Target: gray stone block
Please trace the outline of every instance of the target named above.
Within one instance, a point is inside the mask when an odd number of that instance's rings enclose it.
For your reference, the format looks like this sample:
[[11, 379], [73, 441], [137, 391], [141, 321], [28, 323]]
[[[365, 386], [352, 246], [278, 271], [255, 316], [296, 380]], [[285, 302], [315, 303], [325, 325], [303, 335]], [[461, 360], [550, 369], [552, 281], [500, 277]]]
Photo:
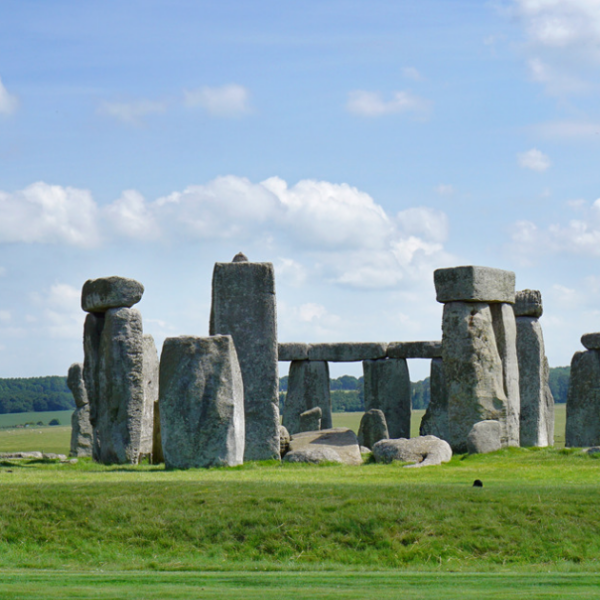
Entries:
[[417, 358], [426, 359], [441, 358], [441, 341], [415, 341], [411, 342], [393, 342], [387, 345], [387, 356], [390, 358]]
[[309, 344], [308, 355], [309, 360], [335, 362], [353, 362], [373, 359], [386, 358], [387, 343], [353, 342], [341, 343], [327, 343]]
[[449, 442], [448, 411], [448, 394], [444, 376], [443, 363], [442, 358], [436, 358], [431, 360], [430, 373], [430, 401], [420, 424], [420, 436], [432, 435]]
[[160, 360], [160, 410], [162, 445], [166, 467], [181, 469], [217, 466], [233, 466], [242, 464], [244, 453], [244, 431], [243, 382], [232, 337], [219, 335], [211, 337], [184, 336], [165, 339]]
[[308, 360], [308, 352], [309, 344], [305, 343], [280, 343], [278, 346], [278, 361]]
[[323, 429], [328, 429], [332, 427], [332, 419], [329, 372], [328, 363], [324, 361], [292, 361], [289, 371], [288, 388], [283, 409], [283, 423], [292, 435], [301, 431], [300, 414], [315, 407], [320, 407], [322, 411], [322, 420], [321, 424]]
[[499, 421], [490, 420], [486, 420], [474, 424], [467, 437], [467, 451], [471, 454], [483, 454], [493, 452], [502, 448], [501, 439], [501, 429]]
[[584, 347], [589, 350], [600, 350], [600, 333], [590, 333], [584, 334], [581, 338], [581, 342]]
[[575, 352], [571, 364], [568, 394], [567, 398], [565, 442], [565, 447], [587, 447], [600, 445], [600, 352], [596, 350], [589, 350], [584, 352]]
[[[84, 362], [83, 373], [84, 383], [90, 408], [90, 421], [93, 428], [97, 426], [97, 418], [99, 402], [98, 390], [99, 380], [100, 346], [101, 336], [105, 321], [105, 313], [99, 314], [87, 314], [84, 324]], [[99, 450], [96, 446], [95, 440], [93, 443], [94, 450], [93, 455], [96, 461]]]
[[84, 311], [93, 313], [104, 312], [111, 308], [130, 307], [137, 303], [141, 300], [144, 290], [144, 286], [135, 280], [122, 277], [113, 276], [86, 281], [82, 288], [81, 305]]
[[88, 399], [83, 376], [83, 364], [79, 363], [73, 363], [68, 370], [67, 385], [73, 395], [76, 407], [82, 407], [88, 404]]
[[274, 269], [271, 263], [236, 262], [232, 263], [215, 263], [212, 285], [212, 302], [210, 324], [210, 334], [231, 335], [235, 344], [244, 385], [244, 400], [246, 431], [245, 446], [245, 460], [264, 460], [280, 457], [279, 440], [278, 357]]
[[525, 316], [538, 318], [542, 316], [543, 310], [541, 292], [537, 290], [531, 290], [528, 289], [516, 292], [515, 301], [513, 308], [516, 317]]
[[291, 437], [287, 429], [282, 425], [280, 427], [280, 454], [282, 458], [285, 455], [289, 449], [289, 446]]
[[448, 443], [433, 436], [424, 436], [410, 439], [390, 439], [377, 442], [373, 447], [373, 455], [376, 462], [385, 463], [390, 463], [394, 461], [409, 462], [414, 464], [406, 466], [418, 467], [439, 465], [443, 462], [447, 462], [451, 460], [452, 456], [452, 451]]
[[153, 455], [156, 454], [154, 450], [154, 410], [158, 402], [159, 368], [159, 361], [157, 352], [153, 337], [146, 333], [143, 337], [143, 380], [144, 404], [142, 418], [140, 445], [140, 456], [152, 459]]
[[363, 414], [360, 423], [358, 435], [359, 444], [369, 449], [373, 448], [374, 444], [383, 439], [390, 439], [384, 412], [378, 409], [370, 409]]
[[300, 432], [315, 431], [321, 430], [322, 411], [320, 407], [316, 407], [308, 410], [301, 413], [299, 417], [300, 427]]
[[71, 419], [72, 431], [71, 429], [70, 452], [71, 456], [92, 456], [92, 439], [93, 435], [92, 428], [90, 421], [90, 411], [87, 394], [83, 377], [83, 365], [79, 363], [73, 363], [68, 371], [67, 384], [73, 395], [75, 400], [76, 408], [72, 415]]
[[410, 381], [407, 363], [405, 359], [382, 359], [380, 360], [367, 360], [363, 362], [365, 410], [378, 409], [384, 413], [390, 438], [410, 437], [411, 403]]
[[515, 276], [513, 272], [493, 268], [476, 266], [461, 266], [459, 267], [439, 269], [434, 271], [434, 279], [437, 301], [442, 303], [459, 301], [464, 302], [484, 302], [489, 303], [498, 302], [515, 303]]
[[308, 462], [312, 463], [325, 462], [338, 462], [350, 465], [362, 465], [362, 457], [356, 434], [348, 428], [333, 428], [314, 432], [303, 432], [292, 435], [288, 452], [284, 458], [284, 462]]

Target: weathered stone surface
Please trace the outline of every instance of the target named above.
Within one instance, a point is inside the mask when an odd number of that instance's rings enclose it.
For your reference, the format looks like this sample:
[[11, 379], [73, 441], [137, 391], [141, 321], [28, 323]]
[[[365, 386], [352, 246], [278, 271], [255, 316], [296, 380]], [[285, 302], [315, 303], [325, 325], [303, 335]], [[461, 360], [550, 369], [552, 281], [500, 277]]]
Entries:
[[416, 341], [412, 342], [393, 342], [387, 345], [387, 356], [390, 358], [419, 358], [426, 359], [441, 358], [441, 341]]
[[[231, 336], [220, 335], [211, 337], [184, 336], [165, 339], [160, 360], [160, 412], [162, 445], [166, 468], [186, 469], [195, 467], [232, 466], [242, 464], [244, 453], [244, 433], [243, 384], [234, 344]], [[278, 451], [279, 455], [279, 429], [278, 425]]]
[[314, 432], [303, 432], [292, 435], [288, 453], [284, 456], [284, 461], [291, 462], [338, 462], [350, 465], [358, 465], [363, 463], [357, 438], [354, 432], [346, 428], [333, 428]]
[[581, 342], [584, 347], [589, 350], [600, 350], [600, 333], [590, 333], [584, 334], [581, 338]]
[[434, 279], [437, 301], [443, 303], [460, 301], [465, 302], [482, 302], [491, 303], [496, 302], [515, 303], [515, 276], [513, 272], [493, 268], [476, 266], [459, 266], [459, 267], [439, 269], [434, 271]]
[[430, 373], [430, 401], [420, 424], [420, 436], [432, 435], [449, 442], [448, 409], [448, 393], [444, 375], [443, 362], [441, 358], [435, 358], [431, 360]]
[[501, 448], [501, 431], [500, 422], [493, 420], [485, 420], [474, 424], [467, 437], [467, 449], [470, 454], [483, 454], [493, 452]]
[[135, 280], [122, 277], [113, 276], [86, 281], [82, 288], [81, 305], [84, 311], [93, 313], [104, 312], [111, 308], [130, 307], [137, 303], [141, 300], [144, 290], [143, 285]]
[[534, 446], [545, 447], [554, 443], [554, 400], [548, 384], [549, 372], [541, 325], [536, 317], [522, 316], [516, 318], [517, 330], [517, 347], [519, 366], [520, 401], [521, 405], [520, 418], [520, 446], [530, 447]]
[[246, 432], [245, 439], [245, 460], [264, 460], [279, 457], [279, 439], [278, 358], [274, 269], [271, 263], [236, 262], [232, 263], [216, 263], [213, 271], [210, 335], [222, 334], [231, 335], [235, 344], [243, 379]]
[[505, 391], [502, 361], [497, 347], [490, 304], [482, 303], [451, 302], [444, 305], [443, 322], [443, 338], [442, 342], [444, 375], [448, 392], [448, 410], [449, 442], [454, 452], [467, 452], [467, 436], [474, 424], [483, 420], [498, 420], [501, 424], [503, 445], [508, 445], [509, 440], [506, 426], [507, 416], [507, 400]]
[[543, 310], [541, 292], [537, 290], [527, 290], [517, 291], [515, 297], [515, 303], [513, 307], [516, 318], [517, 317], [525, 316], [538, 318], [542, 316]]
[[232, 260], [232, 262], [236, 263], [239, 262], [248, 262], [248, 258], [247, 257], [244, 253], [240, 252], [236, 254]]
[[40, 460], [44, 458], [42, 452], [36, 451], [31, 451], [29, 452], [0, 452], [0, 459], [38, 459]]
[[360, 423], [358, 435], [359, 444], [370, 449], [373, 448], [374, 444], [383, 439], [390, 439], [384, 412], [378, 409], [370, 409], [364, 413]]
[[280, 455], [282, 459], [289, 449], [289, 445], [290, 443], [291, 437], [287, 429], [282, 425], [280, 427]]
[[501, 359], [504, 389], [506, 400], [506, 418], [505, 423], [506, 445], [519, 447], [520, 443], [520, 404], [519, 371], [517, 348], [517, 335], [516, 322], [512, 306], [505, 303], [498, 303], [490, 305], [496, 345]]
[[[84, 324], [84, 362], [83, 373], [84, 383], [90, 408], [90, 422], [94, 430], [97, 425], [97, 419], [99, 404], [98, 386], [99, 382], [100, 346], [101, 334], [104, 327], [105, 319], [105, 313], [100, 314], [87, 314]], [[96, 461], [99, 454], [96, 437], [94, 434], [93, 449], [93, 455]]]
[[384, 413], [390, 438], [406, 437], [410, 437], [411, 404], [410, 379], [406, 359], [384, 359], [382, 360], [367, 360], [363, 362], [365, 410], [380, 409]]
[[140, 448], [144, 403], [143, 370], [143, 341], [142, 318], [138, 310], [129, 308], [113, 308], [106, 311], [100, 341], [98, 371], [98, 385], [95, 411], [94, 438], [94, 460], [105, 464], [122, 463], [137, 464], [140, 457]]
[[158, 453], [154, 451], [154, 410], [158, 402], [159, 366], [159, 361], [157, 352], [153, 337], [146, 333], [143, 337], [143, 370], [144, 402], [142, 418], [140, 442], [140, 456], [151, 458]]
[[71, 432], [70, 451], [71, 456], [92, 456], [92, 428], [89, 416], [90, 411], [83, 376], [83, 365], [79, 363], [73, 363], [69, 369], [67, 379], [67, 384], [75, 399], [76, 409], [72, 414], [71, 421], [72, 428]]
[[317, 407], [307, 410], [300, 414], [299, 418], [300, 426], [300, 432], [315, 431], [321, 430], [322, 412], [321, 408], [317, 406]]
[[452, 456], [452, 451], [449, 444], [445, 441], [433, 436], [423, 436], [421, 437], [406, 439], [395, 439], [381, 440], [374, 445], [372, 451], [376, 462], [387, 463], [395, 461], [415, 463], [407, 466], [418, 467], [438, 465], [444, 462], [450, 461]]
[[305, 343], [280, 343], [278, 346], [278, 361], [308, 360], [308, 352], [309, 344]]
[[300, 420], [300, 414], [315, 407], [320, 407], [322, 411], [322, 419], [321, 424], [323, 429], [329, 429], [332, 425], [330, 390], [329, 372], [328, 363], [323, 361], [292, 361], [289, 371], [288, 384], [288, 389], [283, 410], [283, 423], [292, 435], [301, 431]]
[[589, 350], [584, 352], [575, 352], [571, 364], [569, 386], [567, 399], [566, 416], [565, 447], [584, 447], [600, 445], [600, 352], [595, 350]]
[[310, 344], [308, 350], [308, 358], [312, 361], [345, 362], [353, 362], [371, 359], [386, 358], [387, 343], [367, 342], [349, 342], [345, 343], [341, 342], [339, 343], [326, 343]]
[[73, 395], [76, 407], [82, 407], [88, 404], [88, 399], [83, 376], [83, 364], [79, 363], [73, 363], [68, 370], [67, 385]]

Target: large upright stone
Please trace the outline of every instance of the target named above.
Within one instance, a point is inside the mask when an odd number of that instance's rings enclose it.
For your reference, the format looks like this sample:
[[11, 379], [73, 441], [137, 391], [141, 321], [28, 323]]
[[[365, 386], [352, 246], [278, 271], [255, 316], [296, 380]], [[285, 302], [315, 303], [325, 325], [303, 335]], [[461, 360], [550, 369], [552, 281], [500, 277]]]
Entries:
[[329, 372], [328, 363], [323, 361], [301, 361], [291, 361], [288, 379], [288, 387], [283, 410], [283, 423], [291, 435], [302, 431], [300, 424], [300, 415], [306, 411], [319, 406], [322, 411], [321, 424], [323, 429], [328, 429], [332, 427], [332, 417]]
[[72, 415], [71, 421], [72, 427], [70, 449], [70, 455], [76, 457], [91, 456], [92, 452], [92, 429], [89, 416], [89, 406], [87, 394], [83, 377], [83, 365], [79, 363], [73, 363], [68, 371], [67, 384], [74, 397], [76, 408]]
[[274, 270], [272, 263], [254, 263], [244, 261], [228, 263], [215, 263], [212, 285], [212, 302], [210, 322], [210, 334], [231, 335], [235, 344], [244, 383], [244, 400], [246, 431], [245, 460], [265, 460], [279, 457], [278, 349], [277, 344], [276, 308]]
[[390, 438], [384, 413], [378, 409], [370, 409], [364, 413], [359, 425], [358, 440], [360, 445], [372, 449], [375, 444], [381, 440]]
[[566, 419], [565, 446], [570, 447], [588, 447], [600, 444], [600, 352], [596, 350], [590, 350], [583, 352], [575, 352], [571, 364], [568, 394], [567, 398]]
[[144, 401], [140, 445], [140, 456], [152, 458], [158, 454], [157, 449], [154, 448], [155, 440], [154, 430], [155, 426], [154, 411], [158, 403], [159, 369], [159, 361], [157, 352], [153, 337], [148, 334], [143, 334], [143, 379]]
[[515, 303], [515, 272], [480, 266], [460, 266], [451, 268], [437, 269], [434, 273], [434, 279], [437, 301], [443, 303], [459, 301], [466, 302], [484, 302], [489, 303], [498, 302]]
[[243, 383], [232, 336], [218, 335], [211, 337], [200, 337], [184, 336], [165, 339], [160, 361], [160, 410], [162, 445], [166, 467], [184, 469], [197, 467], [232, 466], [242, 464], [244, 455], [244, 430]]
[[[98, 389], [99, 383], [100, 347], [101, 334], [104, 327], [105, 317], [104, 313], [98, 314], [87, 314], [84, 324], [84, 334], [83, 338], [84, 352], [84, 361], [83, 374], [84, 382], [90, 409], [90, 422], [94, 430], [98, 421], [99, 393]], [[93, 458], [98, 461], [99, 451], [97, 437], [93, 435]]]
[[317, 431], [321, 430], [322, 412], [321, 408], [317, 406], [304, 412], [300, 416], [300, 432]]
[[449, 438], [448, 413], [448, 394], [444, 375], [443, 362], [441, 358], [435, 358], [431, 360], [430, 371], [430, 401], [420, 424], [420, 436], [432, 435], [448, 442]]
[[144, 290], [143, 285], [135, 280], [117, 276], [113, 276], [86, 281], [82, 289], [81, 305], [84, 311], [94, 313], [105, 312], [111, 308], [130, 307], [137, 303], [141, 300]]
[[379, 409], [384, 413], [390, 438], [410, 438], [411, 400], [410, 380], [406, 359], [384, 359], [382, 360], [363, 360], [365, 410]]

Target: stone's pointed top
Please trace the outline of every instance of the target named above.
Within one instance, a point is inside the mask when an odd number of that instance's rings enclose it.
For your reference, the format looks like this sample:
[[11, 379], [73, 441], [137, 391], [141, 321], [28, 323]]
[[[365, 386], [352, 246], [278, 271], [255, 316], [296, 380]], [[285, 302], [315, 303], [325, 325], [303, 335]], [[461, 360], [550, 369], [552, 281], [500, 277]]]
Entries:
[[584, 334], [581, 338], [581, 342], [584, 347], [589, 350], [600, 350], [600, 333], [590, 333]]
[[105, 312], [111, 308], [120, 308], [125, 307], [129, 308], [140, 301], [144, 292], [144, 286], [140, 283], [132, 279], [115, 276], [88, 280], [84, 284], [82, 289], [81, 304], [83, 310], [87, 312]]
[[467, 302], [504, 303], [515, 303], [515, 276], [514, 272], [493, 268], [477, 266], [458, 266], [460, 267], [438, 269], [434, 271], [434, 280], [436, 291], [436, 298], [438, 302], [443, 303], [459, 301]]
[[539, 318], [543, 312], [541, 292], [537, 290], [531, 290], [528, 289], [516, 292], [514, 308], [515, 316], [518, 317], [522, 316], [535, 317]]
[[238, 252], [234, 257], [232, 261], [233, 263], [242, 262], [248, 262], [248, 258], [247, 257], [244, 253], [240, 252]]

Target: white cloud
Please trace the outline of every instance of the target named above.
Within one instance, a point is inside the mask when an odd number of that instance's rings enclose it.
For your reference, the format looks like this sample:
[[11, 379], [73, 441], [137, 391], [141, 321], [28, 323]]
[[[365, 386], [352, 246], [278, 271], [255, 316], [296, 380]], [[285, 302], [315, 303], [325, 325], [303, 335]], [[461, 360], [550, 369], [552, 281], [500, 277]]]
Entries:
[[429, 101], [414, 95], [409, 92], [403, 91], [393, 92], [390, 100], [384, 100], [380, 93], [361, 90], [356, 90], [349, 93], [346, 107], [349, 112], [356, 115], [370, 117], [377, 117], [390, 114], [394, 114], [410, 112], [417, 113], [422, 115], [428, 112], [431, 104]]
[[81, 291], [70, 285], [62, 283], [56, 283], [42, 293], [32, 293], [32, 303], [41, 309], [43, 318], [40, 322], [42, 327], [51, 338], [77, 339], [81, 334], [85, 317], [80, 305]]
[[454, 194], [455, 191], [453, 185], [449, 184], [440, 184], [434, 188], [437, 193], [444, 196], [448, 196]]
[[536, 149], [532, 149], [528, 151], [517, 155], [519, 165], [524, 168], [540, 172], [544, 172], [550, 167], [551, 163], [549, 157]]
[[236, 117], [241, 116], [250, 112], [249, 99], [249, 91], [243, 86], [236, 84], [231, 84], [220, 87], [203, 87], [197, 90], [184, 91], [184, 104], [189, 107], [201, 107], [212, 116], [223, 117]]
[[600, 140], [600, 122], [584, 121], [556, 121], [538, 124], [532, 127], [534, 133], [550, 139], [572, 140], [587, 139], [591, 139]]
[[130, 102], [103, 102], [98, 109], [98, 113], [115, 119], [130, 125], [139, 126], [143, 124], [143, 118], [149, 115], [165, 113], [167, 107], [166, 102], [146, 100], [146, 99]]
[[41, 182], [32, 184], [23, 190], [11, 194], [0, 191], [0, 213], [3, 217], [0, 221], [0, 243], [24, 242], [29, 243], [62, 243], [78, 246], [92, 246], [99, 242], [99, 236], [97, 228], [97, 207], [89, 191], [68, 187], [54, 186]]
[[276, 261], [275, 268], [278, 281], [284, 281], [289, 285], [293, 287], [299, 287], [304, 284], [307, 278], [307, 270], [301, 263], [289, 258], [280, 258]]
[[160, 238], [160, 230], [154, 216], [150, 211], [142, 195], [138, 192], [134, 190], [127, 190], [122, 193], [120, 198], [104, 209], [105, 216], [111, 225], [114, 231], [123, 236], [141, 240], [150, 240]]
[[18, 98], [14, 95], [9, 93], [3, 84], [0, 77], [0, 115], [9, 115], [14, 113], [17, 109], [19, 105]]

